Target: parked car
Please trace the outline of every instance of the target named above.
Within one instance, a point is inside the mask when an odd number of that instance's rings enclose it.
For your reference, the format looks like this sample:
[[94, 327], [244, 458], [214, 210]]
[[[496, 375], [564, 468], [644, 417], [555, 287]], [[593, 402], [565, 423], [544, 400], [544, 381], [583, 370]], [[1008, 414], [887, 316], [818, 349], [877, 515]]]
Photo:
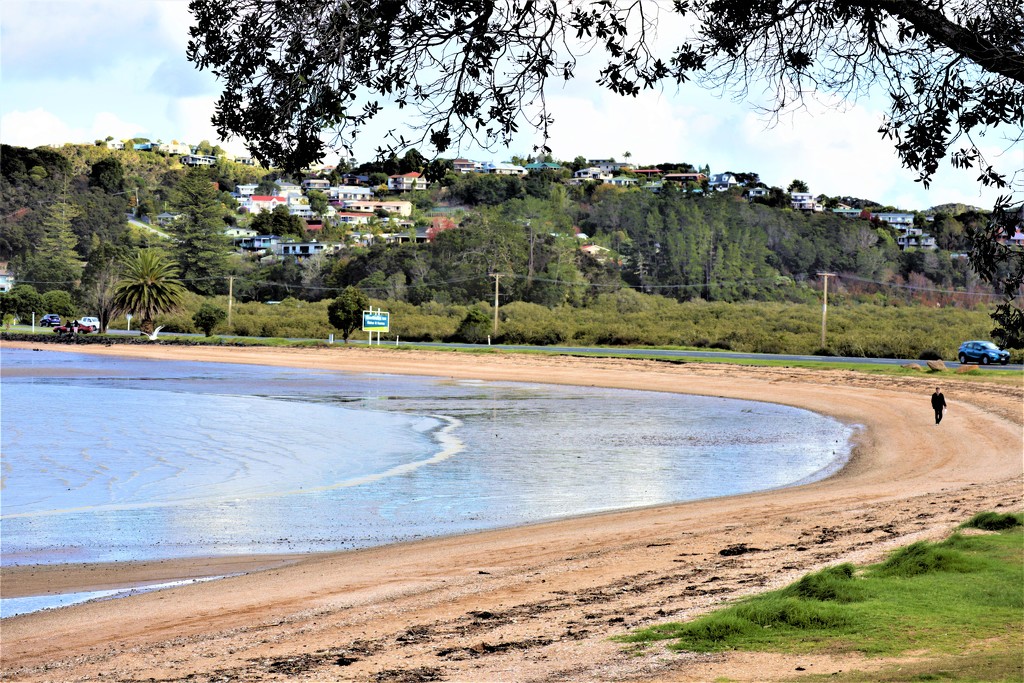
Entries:
[[45, 314], [40, 320], [40, 325], [45, 327], [58, 326], [61, 324], [61, 317], [57, 314]]
[[78, 319], [80, 324], [89, 326], [93, 328], [93, 331], [99, 331], [101, 328], [100, 320], [96, 317], [92, 317], [86, 316]]
[[975, 362], [986, 365], [997, 362], [1003, 365], [1008, 364], [1010, 355], [1008, 351], [1000, 349], [994, 343], [987, 341], [968, 341], [961, 344], [958, 353], [958, 359], [960, 363]]
[[83, 325], [80, 321], [76, 320], [64, 325], [60, 325], [53, 328], [53, 332], [59, 335], [76, 334], [80, 333], [85, 334], [93, 332], [99, 329], [89, 325]]

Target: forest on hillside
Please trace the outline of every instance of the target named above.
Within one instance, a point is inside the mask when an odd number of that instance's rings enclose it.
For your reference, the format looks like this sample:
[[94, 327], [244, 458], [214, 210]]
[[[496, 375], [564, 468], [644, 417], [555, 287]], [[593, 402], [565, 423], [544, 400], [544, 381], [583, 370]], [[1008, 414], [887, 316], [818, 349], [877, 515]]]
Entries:
[[[240, 215], [230, 191], [240, 182], [270, 183], [280, 175], [223, 160], [210, 170], [187, 170], [174, 158], [149, 152], [113, 151], [100, 146], [69, 145], [59, 148], [2, 147], [0, 189], [3, 209], [0, 253], [19, 283], [43, 292], [62, 289], [87, 308], [97, 291], [97, 281], [110, 276], [125, 256], [140, 249], [157, 248], [178, 264], [183, 285], [199, 295], [226, 294], [230, 281], [237, 301], [281, 300], [287, 297], [310, 301], [332, 298], [347, 286], [356, 286], [374, 298], [401, 302], [469, 305], [493, 299], [497, 274], [501, 303], [523, 302], [549, 306], [586, 307], [601, 295], [626, 288], [681, 301], [815, 301], [819, 296], [820, 272], [837, 273], [839, 289], [884, 303], [888, 299], [975, 307], [991, 293], [963, 258], [965, 226], [985, 218], [975, 211], [935, 215], [928, 227], [941, 249], [899, 251], [893, 229], [882, 223], [749, 202], [740, 191], [697, 193], [668, 184], [659, 192], [591, 184], [570, 187], [556, 171], [520, 177], [448, 173], [427, 190], [404, 195], [414, 203], [413, 219], [418, 226], [445, 225], [430, 242], [357, 246], [303, 260], [255, 258], [235, 252], [223, 234], [225, 227], [269, 219]], [[185, 213], [191, 218], [168, 235], [128, 222], [129, 215], [146, 221], [167, 210]], [[316, 239], [345, 241], [348, 228], [326, 224]], [[296, 239], [309, 238], [302, 221], [289, 221]]]

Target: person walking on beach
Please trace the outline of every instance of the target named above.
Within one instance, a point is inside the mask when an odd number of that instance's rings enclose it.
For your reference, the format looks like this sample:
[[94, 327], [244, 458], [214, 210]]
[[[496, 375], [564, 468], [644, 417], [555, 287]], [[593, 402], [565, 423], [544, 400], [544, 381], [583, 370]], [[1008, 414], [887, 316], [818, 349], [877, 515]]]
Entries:
[[941, 392], [938, 386], [931, 397], [931, 404], [935, 413], [935, 424], [937, 425], [941, 422], [943, 415], [943, 411], [946, 406], [946, 402], [944, 396]]

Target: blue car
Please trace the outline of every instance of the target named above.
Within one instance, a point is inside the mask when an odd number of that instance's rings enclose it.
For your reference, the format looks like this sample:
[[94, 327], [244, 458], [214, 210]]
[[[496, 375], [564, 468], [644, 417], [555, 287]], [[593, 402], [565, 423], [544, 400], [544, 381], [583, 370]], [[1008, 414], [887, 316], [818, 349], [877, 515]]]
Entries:
[[985, 365], [997, 362], [1005, 366], [1009, 361], [1010, 352], [1000, 349], [990, 341], [968, 341], [961, 344], [958, 353], [959, 363], [976, 362]]

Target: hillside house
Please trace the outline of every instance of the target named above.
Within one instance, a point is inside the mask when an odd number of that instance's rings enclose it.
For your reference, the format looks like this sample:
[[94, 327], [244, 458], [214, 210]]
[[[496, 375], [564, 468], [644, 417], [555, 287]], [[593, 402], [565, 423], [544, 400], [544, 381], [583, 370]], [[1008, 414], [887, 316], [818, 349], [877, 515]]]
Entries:
[[635, 169], [631, 172], [637, 175], [643, 177], [650, 179], [651, 178], [660, 178], [664, 173], [661, 169], [654, 167], [656, 168]]
[[244, 199], [240, 204], [239, 211], [244, 213], [257, 214], [266, 211], [272, 211], [279, 206], [287, 206], [288, 202], [287, 198], [283, 196], [251, 195]]
[[334, 217], [337, 222], [348, 225], [367, 225], [373, 217], [373, 214], [369, 213], [342, 211], [338, 211]]
[[326, 193], [330, 187], [330, 181], [325, 179], [317, 178], [309, 178], [302, 181], [301, 186], [304, 191], [316, 190]]
[[632, 169], [633, 165], [629, 163], [618, 162], [608, 159], [588, 159], [587, 162], [589, 166], [597, 168], [606, 173], [614, 173]]
[[256, 236], [240, 238], [237, 245], [241, 249], [245, 251], [260, 253], [265, 253], [274, 248], [277, 244], [281, 242], [282, 238], [276, 235], [254, 235]]
[[713, 174], [709, 180], [709, 188], [712, 190], [722, 192], [738, 186], [739, 184], [734, 175], [730, 173], [722, 173], [718, 174]]
[[610, 173], [603, 171], [598, 167], [594, 166], [582, 169], [581, 169], [573, 173], [573, 180], [580, 181], [586, 180], [590, 181], [603, 182], [611, 179], [613, 177]]
[[901, 250], [905, 250], [909, 248], [932, 249], [936, 248], [936, 243], [934, 237], [926, 233], [920, 228], [911, 227], [909, 228], [900, 228], [900, 234], [896, 237], [897, 244]]
[[162, 143], [155, 145], [155, 150], [169, 155], [180, 156], [186, 156], [191, 154], [191, 149], [189, 145], [175, 141], [168, 143]]
[[670, 173], [663, 176], [662, 180], [666, 182], [673, 182], [681, 184], [692, 183], [697, 184], [701, 184], [708, 178], [702, 173]]
[[791, 208], [795, 210], [814, 212], [821, 212], [825, 209], [822, 204], [816, 200], [815, 196], [809, 192], [793, 192], [791, 195]]
[[249, 228], [244, 228], [236, 226], [232, 226], [224, 229], [224, 235], [236, 242], [244, 238], [249, 238], [257, 236], [259, 234], [256, 230]]
[[758, 187], [747, 189], [747, 195], [748, 199], [752, 199], [757, 198], [766, 197], [770, 194], [768, 188]]
[[617, 176], [604, 181], [608, 184], [619, 187], [625, 187], [636, 186], [640, 182], [636, 178], [624, 176]]
[[314, 217], [314, 213], [308, 203], [294, 202], [289, 202], [288, 207], [290, 215], [297, 216], [303, 219], [310, 219]]
[[905, 228], [914, 226], [914, 214], [908, 213], [894, 213], [873, 213], [871, 218], [876, 218], [880, 221], [884, 222], [895, 228]]
[[427, 189], [427, 180], [418, 172], [411, 172], [409, 173], [389, 176], [387, 186], [390, 191], [400, 192], [404, 192]]
[[336, 243], [323, 243], [314, 241], [304, 242], [280, 242], [273, 246], [273, 253], [280, 258], [291, 257], [298, 261], [301, 261], [312, 256], [325, 253], [334, 253], [342, 250], [343, 245]]
[[528, 173], [535, 173], [545, 171], [560, 171], [563, 167], [557, 163], [549, 162], [534, 162], [524, 166]]
[[452, 160], [453, 169], [455, 172], [463, 174], [468, 173], [478, 172], [482, 169], [482, 165], [478, 162], [466, 159], [461, 158]]
[[431, 242], [442, 232], [456, 228], [457, 224], [450, 218], [443, 216], [433, 216], [431, 219], [431, 226], [426, 231], [425, 235], [426, 241]]
[[863, 217], [866, 218], [870, 217], [870, 214], [863, 216], [865, 212], [861, 209], [849, 208], [836, 208], [831, 210], [833, 214], [848, 218], [859, 218]]
[[240, 184], [236, 185], [236, 194], [240, 197], [247, 197], [252, 196], [255, 192], [259, 184], [253, 183], [249, 184]]
[[391, 201], [345, 200], [340, 203], [341, 207], [344, 211], [355, 212], [362, 212], [373, 214], [379, 209], [391, 214], [396, 214], [403, 217], [407, 217], [411, 216], [412, 210], [412, 203], [408, 201]]
[[580, 247], [581, 251], [597, 261], [601, 263], [606, 263], [612, 259], [613, 252], [609, 248], [594, 244], [585, 244]]
[[502, 162], [487, 162], [482, 164], [481, 171], [485, 173], [495, 175], [518, 176], [525, 176], [528, 172], [524, 167], [510, 163]]
[[326, 193], [331, 201], [358, 200], [372, 200], [373, 196], [373, 191], [370, 187], [351, 185], [341, 185], [328, 188]]
[[302, 194], [302, 190], [301, 186], [291, 182], [278, 180], [274, 183], [278, 188], [278, 195], [287, 196], [290, 194]]
[[15, 279], [8, 269], [8, 262], [0, 262], [0, 292], [7, 293], [15, 286]]
[[195, 167], [204, 166], [208, 167], [216, 165], [218, 159], [214, 156], [189, 154], [180, 157], [180, 161], [183, 165]]

